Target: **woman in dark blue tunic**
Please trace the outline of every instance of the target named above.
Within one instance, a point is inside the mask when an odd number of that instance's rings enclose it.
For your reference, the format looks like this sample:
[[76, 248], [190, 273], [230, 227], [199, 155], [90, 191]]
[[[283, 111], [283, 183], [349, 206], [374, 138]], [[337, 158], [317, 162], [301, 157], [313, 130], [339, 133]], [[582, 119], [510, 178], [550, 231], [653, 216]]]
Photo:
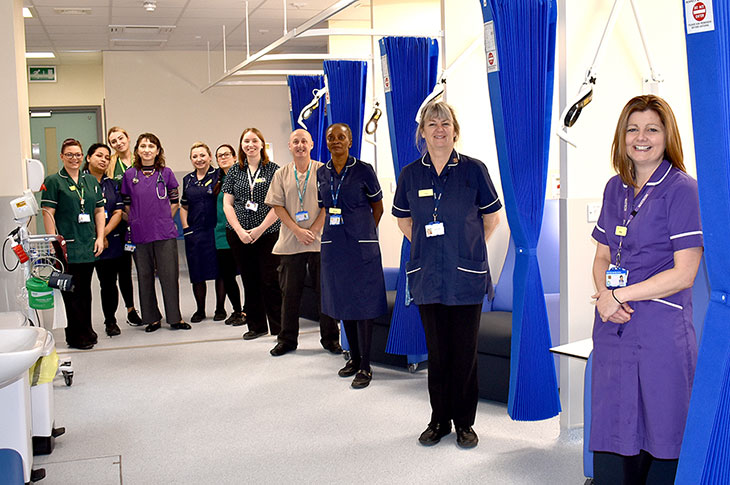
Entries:
[[205, 304], [207, 289], [206, 280], [215, 280], [216, 296], [217, 303], [214, 317], [215, 321], [223, 320], [227, 316], [223, 306], [225, 295], [222, 279], [219, 278], [216, 260], [215, 236], [214, 232], [217, 219], [217, 195], [213, 192], [219, 178], [219, 170], [211, 167], [211, 152], [208, 146], [200, 141], [191, 146], [190, 157], [195, 170], [183, 177], [183, 194], [181, 200], [180, 218], [182, 223], [190, 281], [192, 285], [197, 308], [190, 321], [196, 323], [205, 319]]
[[492, 289], [486, 242], [498, 224], [501, 205], [485, 165], [478, 160], [459, 153], [453, 148], [461, 130], [452, 108], [444, 102], [432, 102], [425, 106], [416, 136], [425, 143], [427, 150], [423, 157], [404, 167], [399, 176], [392, 212], [398, 219], [398, 226], [411, 243], [410, 261], [405, 265], [409, 290], [418, 308], [424, 328], [428, 352], [428, 386], [432, 412], [429, 424], [418, 440], [425, 446], [434, 445], [451, 432], [452, 420], [456, 430], [458, 446], [469, 449], [477, 445], [478, 437], [473, 429], [478, 401], [477, 362], [477, 340], [483, 299]]
[[342, 377], [355, 376], [351, 387], [358, 388], [367, 387], [373, 377], [370, 367], [370, 351], [373, 319], [387, 312], [385, 289], [380, 250], [376, 228], [383, 213], [382, 192], [375, 173], [371, 166], [350, 156], [349, 149], [352, 144], [352, 132], [347, 124], [339, 123], [330, 126], [327, 131], [326, 140], [332, 159], [317, 170], [319, 205], [327, 210], [321, 245], [321, 279], [322, 313], [343, 322], [352, 357], [338, 373]]
[[92, 145], [87, 152], [86, 161], [84, 172], [89, 173], [97, 179], [101, 188], [104, 204], [105, 224], [104, 229], [105, 249], [94, 263], [94, 268], [100, 283], [102, 308], [105, 319], [105, 331], [109, 337], [120, 335], [120, 330], [117, 324], [116, 313], [118, 307], [119, 295], [117, 284], [117, 277], [123, 273], [126, 268], [126, 259], [124, 255], [122, 238], [127, 226], [121, 227], [123, 204], [118, 184], [114, 179], [107, 176], [105, 172], [110, 164], [111, 149], [105, 144], [97, 143]]

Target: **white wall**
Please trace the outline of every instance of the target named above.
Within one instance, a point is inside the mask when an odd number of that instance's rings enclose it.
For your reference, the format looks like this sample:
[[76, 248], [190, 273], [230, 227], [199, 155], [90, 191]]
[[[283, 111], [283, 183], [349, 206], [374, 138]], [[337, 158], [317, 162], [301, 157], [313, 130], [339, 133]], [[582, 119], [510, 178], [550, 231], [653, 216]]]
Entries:
[[104, 98], [104, 80], [101, 55], [92, 54], [88, 63], [76, 64], [65, 64], [54, 61], [34, 60], [33, 65], [55, 65], [57, 69], [57, 83], [28, 83], [29, 102], [31, 107], [91, 106], [102, 106]]
[[289, 117], [288, 90], [286, 86], [231, 86], [215, 87], [201, 94], [201, 89], [208, 84], [207, 53], [194, 51], [152, 52], [114, 52], [104, 52], [103, 70], [106, 105], [106, 121], [108, 126], [121, 125], [129, 132], [134, 144], [137, 135], [143, 132], [154, 132], [160, 139], [165, 150], [168, 165], [175, 171], [190, 171], [189, 148], [196, 141], [204, 141], [213, 150], [223, 142], [237, 146], [242, 130], [253, 125], [261, 130], [267, 142], [272, 144], [275, 160], [281, 164], [289, 162], [288, 137], [291, 130]]

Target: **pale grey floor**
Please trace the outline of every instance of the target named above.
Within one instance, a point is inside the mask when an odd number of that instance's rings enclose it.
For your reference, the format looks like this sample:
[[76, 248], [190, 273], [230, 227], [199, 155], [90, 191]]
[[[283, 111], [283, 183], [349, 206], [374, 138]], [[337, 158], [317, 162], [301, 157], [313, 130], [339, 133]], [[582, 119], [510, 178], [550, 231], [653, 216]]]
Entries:
[[[344, 359], [322, 351], [315, 323], [304, 321], [297, 352], [273, 359], [268, 352], [276, 340], [270, 336], [247, 342], [239, 339], [246, 327], [232, 328], [208, 319], [187, 331], [170, 331], [168, 326], [150, 335], [121, 323], [122, 335], [111, 339], [104, 335], [96, 285], [94, 306], [100, 342], [93, 351], [68, 351], [61, 333], [56, 332], [60, 357], [72, 357], [75, 374], [73, 385], [67, 388], [59, 378], [54, 382], [56, 426], [66, 426], [67, 433], [58, 439], [53, 454], [36, 458], [34, 467], [44, 467], [48, 473], [42, 484], [121, 484], [366, 483], [582, 484], [582, 430], [561, 432], [557, 418], [537, 423], [513, 422], [502, 404], [480, 401], [475, 429], [481, 438], [478, 448], [471, 450], [458, 449], [453, 433], [431, 448], [420, 447], [416, 439], [430, 419], [425, 370], [412, 375], [404, 370], [374, 366], [372, 385], [363, 391], [349, 388], [350, 380], [335, 375]], [[195, 307], [186, 274], [181, 276], [182, 310], [187, 320]], [[208, 314], [212, 313], [213, 294], [208, 294]]]

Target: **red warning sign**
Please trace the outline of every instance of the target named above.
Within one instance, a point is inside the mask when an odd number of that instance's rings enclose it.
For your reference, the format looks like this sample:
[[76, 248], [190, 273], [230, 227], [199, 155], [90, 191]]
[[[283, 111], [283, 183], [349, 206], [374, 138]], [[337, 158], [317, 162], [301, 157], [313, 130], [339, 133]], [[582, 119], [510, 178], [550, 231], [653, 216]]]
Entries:
[[488, 63], [491, 66], [493, 66], [495, 61], [494, 58], [494, 54], [491, 52], [489, 52], [487, 57]]
[[693, 6], [692, 13], [693, 16], [696, 21], [701, 21], [705, 19], [706, 15], [706, 8], [703, 2], [698, 2]]

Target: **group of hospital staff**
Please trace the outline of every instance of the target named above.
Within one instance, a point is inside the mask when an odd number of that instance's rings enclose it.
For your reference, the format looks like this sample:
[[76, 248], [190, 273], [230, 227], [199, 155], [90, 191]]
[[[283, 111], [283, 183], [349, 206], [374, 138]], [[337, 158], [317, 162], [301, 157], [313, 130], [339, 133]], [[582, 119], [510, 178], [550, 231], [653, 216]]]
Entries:
[[[336, 123], [327, 128], [326, 143], [332, 158], [324, 163], [310, 159], [314, 141], [306, 130], [296, 130], [288, 137], [291, 162], [281, 167], [267, 157], [264, 135], [255, 127], [243, 130], [237, 146], [223, 144], [213, 152], [205, 143], [194, 143], [189, 152], [194, 170], [183, 178], [182, 189], [166, 164], [163, 146], [153, 133], [140, 134], [133, 149], [128, 133], [117, 126], [108, 131], [108, 145], [92, 144], [84, 159], [80, 142], [66, 139], [61, 146], [62, 170], [46, 178], [42, 203], [46, 232], [57, 232], [67, 238], [68, 272], [74, 276], [76, 291], [63, 294], [68, 315], [67, 344], [85, 350], [97, 343], [91, 323], [91, 276], [95, 267], [99, 275], [107, 335], [116, 335], [117, 276], [132, 325], [144, 325], [147, 332], [157, 331], [162, 323], [154, 285], [155, 274], [161, 282], [166, 322], [174, 329], [191, 329], [180, 314], [175, 213], [180, 208], [190, 278], [197, 306], [191, 322], [204, 320], [206, 281], [215, 279], [216, 301], [214, 320], [225, 320], [224, 299], [228, 297], [234, 310], [225, 324], [249, 326], [243, 337], [247, 341], [270, 333], [278, 338], [270, 353], [278, 357], [297, 349], [300, 305], [306, 273], [312, 276], [320, 316], [321, 346], [333, 353], [340, 353], [338, 320], [343, 322], [352, 357], [337, 374], [353, 378], [352, 388], [366, 388], [371, 381], [370, 351], [373, 319], [388, 312], [377, 227], [383, 213], [382, 191], [372, 166], [349, 155], [354, 135], [346, 124]], [[703, 251], [696, 182], [685, 173], [680, 139], [671, 108], [657, 96], [640, 96], [630, 100], [620, 115], [612, 148], [613, 166], [619, 174], [607, 183], [601, 215], [593, 233], [598, 247], [592, 273], [597, 287], [594, 337], [592, 449], [605, 466], [597, 466], [597, 483], [644, 483], [657, 463], [673, 478], [686, 416], [697, 349], [691, 317], [691, 287]], [[482, 304], [492, 293], [486, 242], [499, 222], [500, 201], [484, 163], [454, 150], [461, 129], [451, 105], [433, 100], [422, 111], [415, 140], [424, 155], [401, 170], [391, 211], [412, 248], [406, 267], [408, 293], [419, 309], [428, 348], [428, 386], [432, 414], [418, 442], [427, 446], [436, 444], [455, 427], [457, 445], [469, 449], [479, 443], [474, 424], [478, 399], [476, 350]], [[129, 279], [131, 253], [137, 266], [141, 319], [136, 317]], [[244, 309], [235, 275], [241, 274], [245, 296]]]

